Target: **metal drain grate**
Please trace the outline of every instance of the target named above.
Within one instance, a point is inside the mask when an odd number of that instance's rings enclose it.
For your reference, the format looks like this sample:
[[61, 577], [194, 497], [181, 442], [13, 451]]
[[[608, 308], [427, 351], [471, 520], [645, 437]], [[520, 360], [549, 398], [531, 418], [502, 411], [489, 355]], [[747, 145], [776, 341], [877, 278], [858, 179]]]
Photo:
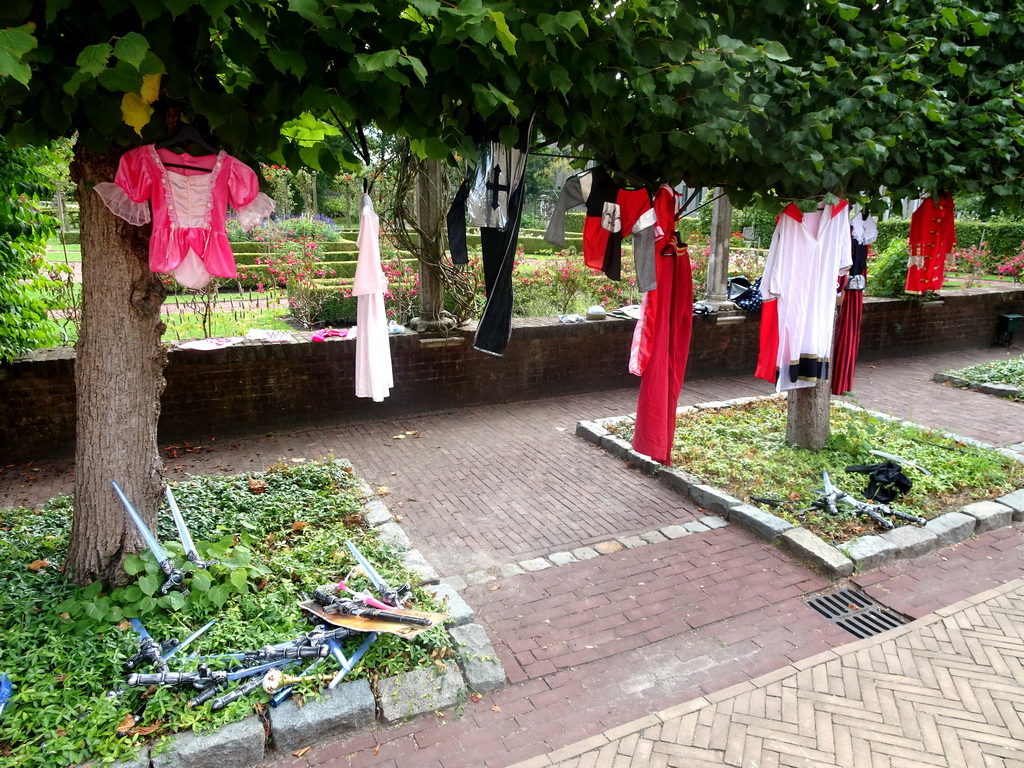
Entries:
[[830, 622], [837, 625], [859, 638], [871, 637], [907, 623], [903, 617], [877, 604], [863, 594], [851, 589], [844, 589], [809, 599], [806, 603]]

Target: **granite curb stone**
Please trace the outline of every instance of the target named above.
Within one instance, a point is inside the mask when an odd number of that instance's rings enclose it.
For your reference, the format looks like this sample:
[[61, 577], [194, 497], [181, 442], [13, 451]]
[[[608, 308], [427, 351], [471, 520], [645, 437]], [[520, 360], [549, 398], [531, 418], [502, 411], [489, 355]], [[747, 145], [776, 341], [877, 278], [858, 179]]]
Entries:
[[450, 662], [445, 665], [444, 671], [439, 673], [436, 668], [417, 669], [403, 674], [379, 680], [377, 684], [382, 720], [387, 723], [393, 723], [428, 712], [442, 710], [457, 703], [465, 685], [463, 675], [457, 664]]
[[783, 533], [794, 528], [793, 524], [777, 516], [764, 511], [750, 504], [737, 504], [729, 510], [728, 515], [730, 521], [770, 542], [775, 542]]
[[256, 716], [248, 716], [244, 720], [227, 724], [212, 732], [198, 735], [190, 731], [177, 734], [172, 738], [168, 749], [152, 755], [151, 764], [154, 768], [220, 768], [224, 765], [248, 765], [257, 763], [264, 758], [266, 747], [266, 733], [263, 722]]
[[889, 531], [884, 532], [881, 537], [896, 547], [896, 558], [914, 558], [929, 553], [938, 547], [939, 538], [935, 533], [924, 528], [913, 526], [900, 526]]
[[858, 566], [864, 569], [871, 569], [888, 565], [896, 560], [899, 550], [895, 544], [881, 535], [870, 535], [857, 538], [840, 546], [839, 549], [849, 556]]
[[795, 527], [782, 533], [778, 540], [782, 547], [796, 557], [818, 568], [831, 577], [845, 578], [853, 574], [854, 568], [854, 562], [837, 548], [827, 543], [805, 528]]
[[926, 522], [925, 529], [936, 535], [938, 540], [938, 547], [946, 546], [957, 543], [966, 539], [973, 535], [977, 521], [974, 517], [958, 512], [949, 512]]
[[472, 609], [452, 586], [443, 582], [436, 585], [427, 586], [426, 590], [443, 604], [449, 616], [448, 622], [449, 626], [458, 627], [475, 621], [475, 613]]
[[[291, 699], [270, 712], [271, 730], [274, 748], [280, 752], [292, 752], [328, 738], [335, 739], [368, 724], [374, 720], [376, 703], [368, 680], [361, 679], [343, 683], [333, 690], [325, 690], [323, 697], [306, 701], [301, 708]], [[221, 761], [219, 765], [229, 764], [240, 765], [245, 763], [225, 763]]]
[[962, 507], [959, 512], [975, 518], [977, 522], [974, 533], [983, 533], [1009, 525], [1012, 521], [1014, 510], [1006, 505], [993, 501], [981, 501]]
[[1013, 510], [1013, 522], [1019, 522], [1024, 521], [1024, 490], [1018, 490], [995, 499], [995, 501], [1009, 507]]
[[949, 383], [956, 387], [974, 390], [986, 394], [1001, 397], [1019, 397], [1024, 396], [1024, 390], [1009, 384], [978, 382], [951, 374], [938, 372], [933, 375], [932, 380], [938, 383]]
[[472, 689], [481, 693], [487, 693], [501, 687], [505, 682], [505, 672], [483, 628], [477, 624], [469, 624], [452, 629], [450, 633], [458, 650], [466, 683]]

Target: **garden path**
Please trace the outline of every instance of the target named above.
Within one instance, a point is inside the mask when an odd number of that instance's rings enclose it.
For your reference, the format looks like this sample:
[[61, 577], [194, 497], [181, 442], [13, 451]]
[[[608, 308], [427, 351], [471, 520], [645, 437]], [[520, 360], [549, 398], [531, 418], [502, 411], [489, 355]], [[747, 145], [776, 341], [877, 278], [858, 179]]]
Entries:
[[[474, 607], [506, 670], [511, 684], [456, 712], [439, 713], [392, 727], [376, 726], [338, 743], [314, 744], [300, 756], [271, 755], [268, 766], [381, 766], [385, 768], [495, 768], [525, 761], [530, 768], [552, 764], [604, 766], [754, 764], [715, 753], [700, 763], [678, 738], [688, 701], [718, 705], [705, 734], [739, 723], [738, 696], [770, 686], [761, 675], [786, 676], [807, 668], [816, 680], [853, 639], [804, 606], [802, 597], [829, 587], [827, 580], [733, 525], [554, 568], [466, 586], [461, 595]], [[534, 401], [298, 429], [272, 435], [200, 436], [167, 462], [168, 475], [255, 471], [279, 459], [317, 458], [329, 453], [349, 459], [396, 514], [415, 545], [445, 578], [700, 518], [705, 513], [665, 490], [663, 486], [573, 435], [575, 421], [625, 414], [635, 409], [635, 388]], [[931, 383], [931, 373], [1022, 351], [972, 350], [861, 365], [856, 382], [859, 404], [998, 445], [1024, 443], [1024, 405]], [[917, 618], [1024, 576], [1024, 528], [1019, 523], [922, 558], [854, 577], [883, 602]], [[4, 467], [0, 474], [0, 505], [35, 503], [72, 487], [70, 462], [50, 461]], [[768, 392], [768, 385], [746, 376], [689, 382], [679, 401], [686, 404]], [[800, 759], [779, 764], [823, 765], [813, 753], [799, 758], [807, 739], [793, 726], [775, 725], [783, 753]], [[964, 735], [990, 733], [991, 712], [1022, 711], [996, 703], [958, 721]], [[829, 734], [837, 715], [801, 708]], [[898, 765], [884, 750], [850, 765]], [[871, 657], [887, 649], [885, 637], [857, 648]], [[1019, 702], [1023, 679], [1006, 682], [1006, 700]], [[864, 720], [874, 724], [893, 714], [885, 710]], [[847, 708], [840, 693], [835, 695], [834, 714]], [[887, 703], [889, 687], [873, 695]], [[958, 685], [982, 678], [968, 673]]]

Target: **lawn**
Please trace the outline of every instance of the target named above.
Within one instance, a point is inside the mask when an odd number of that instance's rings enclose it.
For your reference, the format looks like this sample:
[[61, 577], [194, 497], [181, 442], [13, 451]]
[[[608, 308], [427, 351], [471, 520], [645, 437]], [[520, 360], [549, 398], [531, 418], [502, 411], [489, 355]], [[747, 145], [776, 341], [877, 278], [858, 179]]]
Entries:
[[[699, 409], [679, 414], [671, 466], [699, 477], [702, 483], [724, 489], [731, 495], [806, 528], [831, 543], [840, 543], [861, 535], [881, 531], [877, 524], [840, 505], [839, 516], [809, 507], [823, 489], [822, 472], [827, 471], [834, 486], [863, 501], [868, 479], [866, 474], [846, 471], [849, 466], [877, 464], [886, 460], [868, 453], [872, 448], [915, 461], [932, 473], [927, 475], [908, 467], [903, 470], [913, 483], [911, 490], [892, 505], [895, 509], [929, 519], [973, 501], [993, 498], [1024, 486], [1024, 466], [996, 452], [961, 443], [932, 431], [833, 403], [831, 418], [831, 437], [824, 450], [816, 452], [790, 447], [785, 442], [787, 406], [783, 396], [720, 409]], [[614, 430], [625, 439], [632, 439], [631, 427], [623, 424]], [[753, 498], [778, 500], [778, 505], [760, 502]]]

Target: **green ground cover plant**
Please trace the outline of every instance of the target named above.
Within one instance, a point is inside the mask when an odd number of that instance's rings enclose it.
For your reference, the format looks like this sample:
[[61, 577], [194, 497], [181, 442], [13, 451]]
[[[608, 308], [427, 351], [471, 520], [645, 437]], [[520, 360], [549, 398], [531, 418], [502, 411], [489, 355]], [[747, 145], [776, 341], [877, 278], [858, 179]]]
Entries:
[[951, 375], [973, 382], [989, 384], [1004, 384], [1024, 389], [1024, 355], [1015, 358], [992, 361], [956, 370], [946, 371]]
[[[972, 501], [994, 498], [1024, 485], [1024, 466], [997, 452], [963, 444], [935, 432], [833, 403], [831, 415], [831, 439], [820, 453], [792, 447], [785, 443], [787, 408], [785, 397], [774, 397], [721, 409], [700, 409], [679, 415], [671, 466], [699, 477], [703, 483], [726, 490], [733, 496], [808, 529], [827, 541], [840, 543], [876, 530], [872, 521], [841, 507], [837, 518], [817, 510], [801, 511], [813, 502], [823, 485], [822, 472], [827, 470], [834, 486], [862, 501], [868, 478], [866, 474], [845, 472], [847, 466], [881, 463], [884, 459], [871, 455], [868, 450], [879, 450], [917, 461], [933, 474], [929, 477], [908, 467], [904, 470], [914, 483], [910, 492], [893, 505], [895, 509], [929, 519]], [[784, 505], [778, 506], [751, 501], [752, 496], [781, 500]], [[632, 439], [632, 429], [624, 424], [616, 430], [625, 439]]]
[[[127, 619], [138, 617], [155, 640], [182, 639], [213, 618], [218, 622], [183, 652], [209, 655], [249, 650], [297, 637], [312, 629], [295, 603], [317, 587], [344, 579], [356, 565], [343, 542], [351, 539], [390, 584], [416, 583], [395, 552], [362, 524], [357, 481], [347, 464], [329, 459], [317, 462], [294, 460], [248, 476], [191, 477], [171, 485], [201, 556], [222, 561], [208, 570], [197, 570], [188, 581], [189, 596], [173, 591], [161, 596], [162, 573], [150, 552], [129, 556], [124, 566], [133, 579], [125, 586], [106, 591], [98, 582], [82, 589], [66, 582], [59, 568], [68, 540], [72, 510], [71, 497], [57, 497], [39, 509], [19, 508], [0, 510], [0, 668], [13, 680], [14, 694], [0, 721], [0, 763], [6, 766], [60, 766], [125, 759], [147, 741], [185, 729], [206, 730], [240, 719], [266, 704], [262, 690], [213, 714], [208, 704], [190, 710], [185, 703], [197, 692], [189, 688], [129, 688], [117, 697], [105, 694], [124, 686], [124, 662], [139, 649], [139, 639]], [[437, 664], [450, 654], [450, 638], [441, 626], [408, 640], [382, 634], [346, 679], [383, 677]], [[165, 509], [160, 519], [159, 537], [180, 568], [185, 560], [171, 516]], [[423, 590], [414, 591], [416, 608], [440, 609]], [[171, 671], [194, 669], [199, 660], [173, 657]], [[371, 586], [365, 575], [354, 574], [348, 582], [357, 591]], [[316, 696], [313, 684], [301, 684], [298, 696]], [[345, 652], [351, 654], [361, 639], [344, 640]], [[337, 672], [337, 664], [329, 659], [321, 665], [324, 671]], [[309, 662], [298, 662], [286, 670], [295, 675]], [[211, 667], [226, 668], [226, 660], [210, 660]], [[142, 715], [134, 725], [131, 713]]]

